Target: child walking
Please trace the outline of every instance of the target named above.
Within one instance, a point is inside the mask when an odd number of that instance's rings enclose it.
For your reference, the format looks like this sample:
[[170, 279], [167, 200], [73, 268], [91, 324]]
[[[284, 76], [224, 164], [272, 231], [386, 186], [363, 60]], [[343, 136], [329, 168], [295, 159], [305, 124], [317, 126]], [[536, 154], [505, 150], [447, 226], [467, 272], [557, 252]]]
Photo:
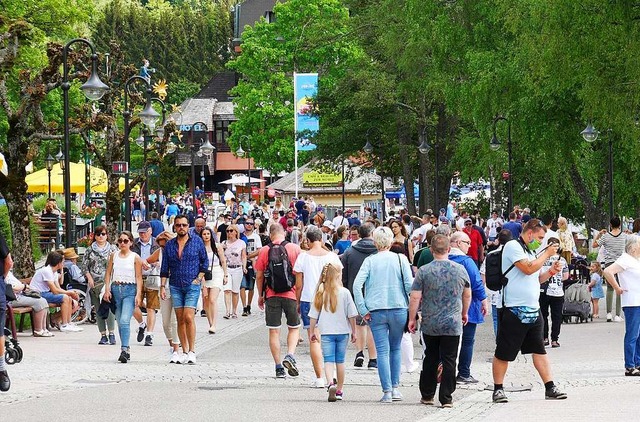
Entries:
[[[355, 318], [358, 314], [355, 304], [349, 291], [342, 284], [342, 271], [332, 264], [326, 264], [323, 268], [315, 294], [313, 305], [309, 311], [311, 338], [312, 342], [321, 342], [321, 346], [325, 369], [325, 374], [328, 386], [328, 401], [333, 402], [343, 399], [343, 388], [345, 376], [345, 356], [348, 343], [350, 337], [352, 343], [356, 343], [356, 327]], [[321, 337], [316, 333], [316, 323], [319, 330]], [[334, 377], [334, 366], [337, 373], [337, 381]]]
[[594, 318], [599, 318], [599, 300], [605, 296], [603, 285], [602, 272], [602, 268], [600, 262], [595, 261], [590, 265], [591, 277], [590, 276], [591, 281], [588, 286], [590, 288], [592, 301], [593, 310], [592, 314]]

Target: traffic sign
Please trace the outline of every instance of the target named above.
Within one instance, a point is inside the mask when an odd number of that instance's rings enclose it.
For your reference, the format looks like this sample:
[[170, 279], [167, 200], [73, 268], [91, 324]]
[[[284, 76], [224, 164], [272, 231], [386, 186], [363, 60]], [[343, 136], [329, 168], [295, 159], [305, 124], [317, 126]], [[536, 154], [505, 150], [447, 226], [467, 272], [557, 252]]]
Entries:
[[121, 161], [117, 161], [112, 163], [112, 173], [122, 175], [124, 175], [128, 173], [128, 162]]

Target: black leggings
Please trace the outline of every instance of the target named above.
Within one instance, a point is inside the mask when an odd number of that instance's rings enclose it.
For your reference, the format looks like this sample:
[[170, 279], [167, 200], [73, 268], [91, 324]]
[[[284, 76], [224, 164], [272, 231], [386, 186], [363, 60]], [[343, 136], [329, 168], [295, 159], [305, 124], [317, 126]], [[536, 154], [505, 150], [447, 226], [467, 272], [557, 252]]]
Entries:
[[551, 315], [551, 341], [558, 341], [562, 322], [562, 317], [564, 298], [563, 296], [557, 297], [549, 296], [543, 293], [540, 297], [540, 304], [544, 325], [544, 338], [549, 339], [549, 326], [548, 319], [550, 313]]

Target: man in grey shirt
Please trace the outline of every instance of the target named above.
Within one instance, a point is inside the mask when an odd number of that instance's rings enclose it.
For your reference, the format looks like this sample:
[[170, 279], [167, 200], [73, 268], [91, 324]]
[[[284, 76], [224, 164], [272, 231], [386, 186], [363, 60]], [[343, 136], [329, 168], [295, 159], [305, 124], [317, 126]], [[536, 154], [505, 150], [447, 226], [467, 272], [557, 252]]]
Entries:
[[409, 331], [416, 332], [416, 315], [420, 301], [422, 316], [421, 332], [425, 353], [419, 384], [422, 397], [421, 403], [433, 406], [437, 383], [437, 369], [439, 361], [442, 361], [443, 369], [439, 393], [439, 400], [443, 407], [448, 408], [452, 407], [452, 395], [456, 387], [456, 361], [460, 337], [468, 318], [468, 311], [471, 300], [470, 280], [467, 272], [462, 265], [448, 260], [448, 254], [450, 250], [449, 239], [442, 235], [435, 235], [431, 243], [431, 250], [435, 260], [420, 268], [417, 273], [412, 288], [409, 312]]

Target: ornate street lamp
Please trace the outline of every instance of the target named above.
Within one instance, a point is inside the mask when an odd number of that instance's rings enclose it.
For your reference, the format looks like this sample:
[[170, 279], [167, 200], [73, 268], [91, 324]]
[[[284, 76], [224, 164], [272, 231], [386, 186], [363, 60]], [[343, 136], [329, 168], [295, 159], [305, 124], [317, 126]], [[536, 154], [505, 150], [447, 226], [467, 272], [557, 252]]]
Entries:
[[69, 73], [68, 55], [71, 45], [76, 43], [83, 44], [89, 47], [91, 51], [92, 70], [89, 78], [80, 88], [83, 92], [86, 98], [90, 100], [100, 100], [108, 90], [108, 86], [101, 81], [98, 75], [97, 68], [98, 56], [92, 43], [85, 39], [77, 38], [68, 42], [63, 49], [63, 78], [61, 86], [63, 94], [64, 145], [65, 143], [64, 166], [63, 180], [65, 199], [65, 244], [67, 248], [73, 246], [71, 216], [71, 204], [70, 159], [69, 97], [69, 90], [71, 85], [68, 79]]
[[[238, 151], [236, 151], [236, 155], [241, 158], [246, 155], [247, 159], [247, 185], [249, 192], [249, 198], [251, 198], [251, 161], [250, 154], [251, 150], [250, 143], [250, 137], [247, 135], [242, 135], [240, 138]], [[247, 139], [247, 149], [246, 151], [242, 149], [242, 139]]]

